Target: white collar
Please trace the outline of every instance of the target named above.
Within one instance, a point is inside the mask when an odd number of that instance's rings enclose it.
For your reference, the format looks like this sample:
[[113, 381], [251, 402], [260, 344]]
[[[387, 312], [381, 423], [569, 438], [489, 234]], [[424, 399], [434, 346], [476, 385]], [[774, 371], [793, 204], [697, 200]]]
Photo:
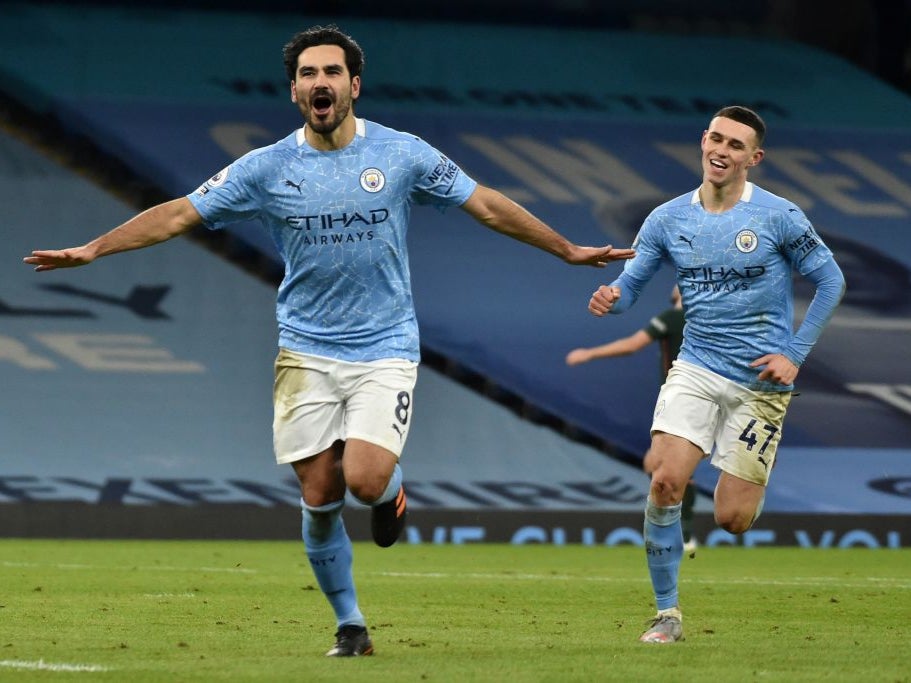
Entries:
[[[366, 137], [366, 124], [364, 118], [355, 118], [355, 135], [359, 137]], [[303, 126], [296, 131], [296, 142], [299, 147], [306, 142], [305, 135], [305, 126]]]
[[[741, 201], [750, 202], [754, 187], [753, 183], [746, 181], [744, 187], [740, 200]], [[693, 193], [691, 200], [691, 204], [700, 204], [701, 202], [699, 192], [700, 188], [697, 188]]]

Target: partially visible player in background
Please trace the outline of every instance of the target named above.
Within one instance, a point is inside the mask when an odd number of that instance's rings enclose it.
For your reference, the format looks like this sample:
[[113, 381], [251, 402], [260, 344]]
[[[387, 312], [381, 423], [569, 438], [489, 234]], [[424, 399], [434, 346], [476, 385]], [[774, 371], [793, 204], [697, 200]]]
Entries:
[[[671, 643], [684, 639], [677, 580], [683, 551], [680, 514], [682, 494], [700, 460], [711, 455], [711, 463], [721, 470], [714, 494], [715, 521], [728, 532], [741, 535], [751, 527], [760, 514], [799, 367], [807, 357], [844, 294], [845, 279], [832, 254], [798, 206], [747, 181], [749, 169], [762, 162], [766, 125], [758, 114], [743, 106], [728, 106], [715, 113], [701, 139], [702, 182], [698, 188], [657, 207], [646, 218], [634, 242], [636, 257], [627, 263], [618, 280], [598, 288], [589, 299], [589, 311], [598, 316], [625, 311], [635, 303], [644, 286], [667, 259], [674, 265], [686, 313], [686, 332], [680, 353], [659, 393], [652, 423], [650, 456], [655, 462], [645, 513], [644, 536], [647, 561], [658, 612], [639, 640], [648, 643]], [[814, 296], [798, 329], [794, 332], [793, 269], [815, 286]]]
[[156, 245], [201, 225], [216, 230], [238, 221], [257, 218], [270, 233], [286, 266], [277, 297], [279, 350], [275, 365], [273, 438], [277, 463], [292, 465], [300, 484], [303, 540], [312, 570], [337, 619], [336, 642], [326, 655], [343, 657], [371, 655], [374, 648], [354, 590], [352, 545], [341, 516], [347, 493], [372, 508], [372, 531], [375, 542], [384, 548], [396, 542], [406, 523], [406, 499], [399, 459], [410, 428], [420, 348], [410, 279], [406, 235], [413, 204], [460, 208], [488, 228], [548, 252], [571, 265], [605, 266], [609, 261], [631, 258], [633, 250], [577, 246], [498, 191], [478, 184], [449, 159], [420, 138], [354, 116], [354, 105], [360, 94], [364, 55], [358, 43], [334, 26], [316, 26], [295, 35], [282, 49], [290, 96], [305, 124], [275, 144], [249, 152], [186, 196], [153, 207], [82, 246], [59, 250], [37, 250], [23, 260], [41, 271], [85, 265], [105, 255]]
[[[671, 306], [650, 320], [646, 327], [630, 335], [599, 346], [572, 349], [565, 358], [567, 365], [573, 366], [599, 359], [632, 355], [648, 347], [653, 342], [658, 341], [660, 349], [660, 382], [664, 382], [678, 354], [683, 341], [685, 318], [679, 287], [675, 285], [672, 289], [670, 298]], [[693, 482], [689, 481], [682, 497], [681, 522], [685, 553], [691, 558], [695, 557], [698, 543], [692, 533], [692, 525], [696, 493]], [[655, 463], [650, 450], [643, 459], [643, 470], [650, 475], [655, 468]]]

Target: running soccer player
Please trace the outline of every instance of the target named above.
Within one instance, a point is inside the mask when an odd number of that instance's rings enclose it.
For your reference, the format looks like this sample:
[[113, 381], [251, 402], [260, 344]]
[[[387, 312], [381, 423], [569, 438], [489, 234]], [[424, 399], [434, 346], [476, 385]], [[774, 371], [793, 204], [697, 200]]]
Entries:
[[[738, 105], [719, 109], [701, 138], [703, 180], [699, 188], [659, 206], [646, 218], [634, 242], [636, 256], [626, 264], [619, 278], [593, 292], [588, 310], [598, 316], [628, 310], [665, 258], [673, 262], [686, 313], [686, 332], [680, 353], [659, 393], [651, 429], [651, 454], [655, 461], [645, 513], [644, 534], [647, 561], [658, 612], [639, 640], [648, 643], [670, 643], [683, 639], [682, 616], [678, 599], [678, 573], [683, 550], [680, 519], [682, 494], [700, 460], [711, 455], [711, 463], [721, 470], [714, 496], [715, 521], [733, 535], [747, 531], [759, 516], [782, 431], [783, 421], [798, 372], [844, 294], [845, 281], [839, 266], [803, 212], [794, 204], [747, 181], [748, 170], [762, 161], [765, 124], [754, 111]], [[793, 331], [792, 268], [815, 285], [816, 293], [797, 332]]]
[[[567, 355], [565, 361], [567, 365], [574, 366], [604, 358], [613, 358], [634, 354], [648, 347], [653, 342], [658, 341], [660, 348], [660, 380], [664, 382], [681, 347], [684, 334], [685, 319], [679, 287], [675, 285], [672, 289], [670, 298], [671, 306], [652, 318], [646, 326], [630, 335], [593, 347], [584, 347], [572, 349]], [[692, 532], [692, 526], [696, 494], [694, 484], [689, 481], [683, 494], [681, 512], [681, 524], [685, 553], [691, 558], [695, 557], [698, 543]], [[654, 458], [650, 450], [643, 458], [643, 470], [650, 475], [654, 468]]]
[[250, 151], [186, 196], [153, 207], [78, 248], [33, 251], [24, 261], [41, 271], [84, 265], [109, 254], [147, 247], [181, 235], [200, 225], [214, 230], [244, 219], [258, 219], [271, 234], [286, 268], [276, 301], [280, 346], [275, 366], [273, 438], [277, 462], [291, 464], [301, 485], [302, 537], [313, 572], [337, 619], [336, 642], [326, 655], [339, 657], [371, 655], [373, 647], [356, 595], [352, 572], [352, 545], [341, 516], [347, 492], [372, 508], [372, 532], [375, 543], [386, 548], [398, 539], [406, 520], [406, 498], [398, 462], [410, 428], [419, 352], [418, 330], [411, 290], [406, 237], [412, 203], [459, 208], [489, 228], [553, 254], [570, 264], [602, 267], [612, 260], [631, 258], [634, 250], [577, 246], [505, 196], [472, 180], [453, 162], [420, 138], [354, 116], [354, 105], [360, 94], [364, 55], [358, 43], [335, 26], [316, 26], [295, 35], [282, 49], [291, 98], [304, 118], [304, 126], [272, 145]]

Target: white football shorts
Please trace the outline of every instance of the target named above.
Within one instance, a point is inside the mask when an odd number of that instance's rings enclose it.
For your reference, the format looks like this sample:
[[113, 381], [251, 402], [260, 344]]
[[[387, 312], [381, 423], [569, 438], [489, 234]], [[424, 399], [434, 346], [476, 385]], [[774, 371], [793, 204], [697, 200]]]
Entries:
[[652, 433], [660, 431], [685, 438], [700, 448], [707, 458], [710, 454], [712, 465], [734, 476], [763, 486], [767, 485], [781, 437], [784, 418], [791, 398], [791, 392], [755, 392], [703, 368], [684, 361], [676, 360], [658, 396], [651, 429]]
[[335, 441], [356, 438], [381, 446], [399, 457], [405, 444], [411, 422], [414, 386], [416, 382], [418, 363], [402, 359], [386, 359], [363, 363], [342, 361], [280, 349], [275, 363], [273, 441], [276, 460], [282, 465], [315, 455], [329, 448]]

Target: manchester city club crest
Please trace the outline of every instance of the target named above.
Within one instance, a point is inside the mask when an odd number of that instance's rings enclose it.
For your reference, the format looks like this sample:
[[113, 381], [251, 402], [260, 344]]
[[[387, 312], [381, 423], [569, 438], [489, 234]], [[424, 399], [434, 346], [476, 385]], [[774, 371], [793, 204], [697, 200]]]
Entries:
[[363, 189], [368, 192], [373, 193], [379, 192], [385, 185], [385, 176], [378, 168], [368, 168], [361, 173], [360, 178], [360, 184]]
[[739, 232], [735, 239], [735, 244], [738, 250], [743, 253], [749, 253], [754, 251], [758, 245], [758, 236], [751, 230], [746, 229]]

